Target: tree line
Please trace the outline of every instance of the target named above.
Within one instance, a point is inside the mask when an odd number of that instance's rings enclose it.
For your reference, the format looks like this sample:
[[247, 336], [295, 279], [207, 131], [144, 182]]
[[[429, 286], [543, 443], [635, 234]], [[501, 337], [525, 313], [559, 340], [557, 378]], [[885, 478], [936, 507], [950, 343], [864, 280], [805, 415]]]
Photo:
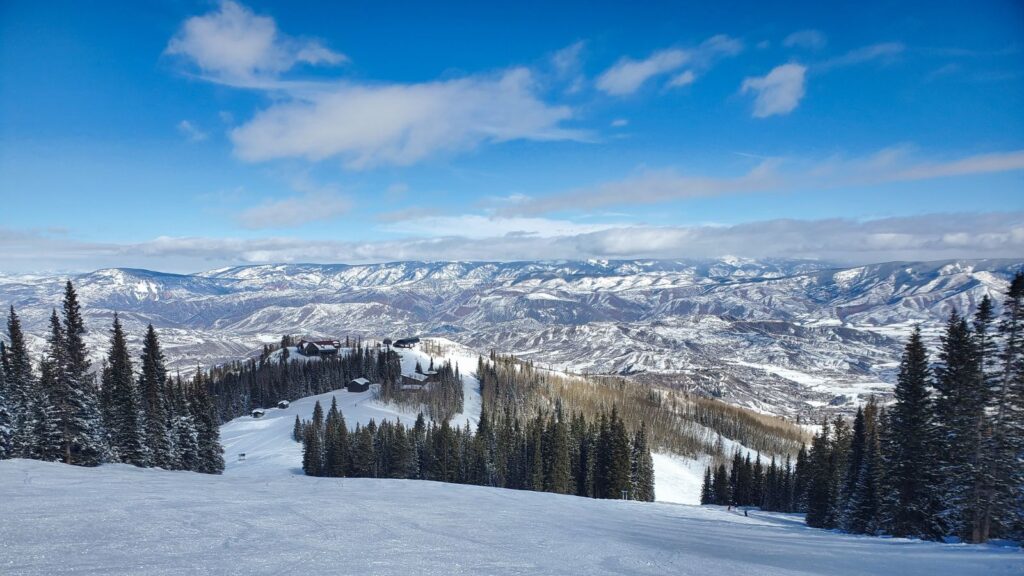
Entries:
[[149, 325], [140, 358], [141, 372], [136, 375], [120, 320], [115, 313], [111, 331], [110, 346], [101, 370], [100, 387], [90, 369], [84, 335], [86, 331], [77, 295], [71, 281], [66, 284], [61, 313], [52, 311], [46, 349], [34, 367], [15, 307], [10, 306], [7, 323], [8, 345], [0, 341], [0, 458], [25, 458], [88, 466], [111, 462], [217, 474], [223, 471], [224, 464], [219, 437], [219, 420], [201, 373], [190, 383], [168, 376], [156, 331]]
[[615, 408], [590, 423], [580, 412], [568, 418], [561, 410], [538, 414], [524, 423], [513, 417], [492, 418], [485, 406], [474, 433], [467, 422], [466, 427], [452, 427], [448, 420], [428, 421], [421, 412], [411, 429], [398, 421], [358, 425], [351, 432], [334, 400], [325, 415], [319, 401], [315, 405], [311, 420], [302, 421], [297, 415], [293, 433], [295, 440], [303, 443], [303, 470], [310, 476], [344, 477], [407, 478], [549, 492], [599, 498], [626, 498], [643, 501], [654, 501], [654, 480], [653, 465], [643, 425], [630, 435]]
[[791, 472], [788, 462], [781, 467], [781, 483], [752, 469], [749, 461], [734, 461], [727, 483], [725, 465], [706, 470], [702, 501], [716, 504], [759, 505], [765, 509], [805, 512], [807, 525], [859, 533], [940, 539], [952, 536], [967, 542], [984, 542], [994, 538], [1024, 539], [1024, 274], [1018, 272], [1011, 282], [998, 319], [991, 298], [983, 297], [972, 318], [951, 312], [933, 364], [918, 327], [908, 339], [900, 362], [894, 403], [885, 409], [872, 399], [858, 411], [851, 427], [844, 419], [823, 422], [808, 451], [802, 449]]

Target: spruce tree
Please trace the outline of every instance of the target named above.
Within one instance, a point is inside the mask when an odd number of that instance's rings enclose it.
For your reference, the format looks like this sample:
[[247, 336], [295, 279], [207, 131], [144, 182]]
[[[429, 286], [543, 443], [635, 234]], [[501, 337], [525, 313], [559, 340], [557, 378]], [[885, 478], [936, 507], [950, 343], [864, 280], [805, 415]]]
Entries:
[[51, 319], [51, 334], [48, 340], [48, 350], [40, 362], [40, 378], [34, 381], [33, 389], [29, 391], [29, 413], [26, 420], [30, 427], [22, 457], [45, 461], [61, 461], [64, 457], [64, 444], [63, 437], [59, 429], [60, 417], [58, 410], [53, 400], [59, 385], [57, 380], [58, 376], [57, 366], [53, 358], [54, 338], [53, 333], [61, 330], [59, 321], [55, 314]]
[[966, 320], [954, 311], [950, 315], [942, 341], [934, 378], [936, 440], [941, 448], [935, 452], [936, 471], [943, 508], [940, 517], [946, 531], [965, 539], [971, 538], [970, 519], [973, 515], [971, 507], [976, 487], [977, 463], [974, 458], [979, 440], [979, 424], [983, 424], [987, 395], [980, 370], [977, 340]]
[[653, 462], [647, 440], [646, 427], [643, 421], [634, 436], [631, 455], [632, 465], [631, 490], [631, 498], [638, 501], [653, 502], [655, 498], [654, 487], [654, 471]]
[[806, 525], [814, 527], [823, 528], [830, 528], [830, 516], [833, 509], [834, 487], [831, 463], [833, 446], [830, 425], [828, 421], [824, 419], [819, 433], [814, 436], [808, 456], [808, 467], [809, 471], [807, 493]]
[[19, 317], [11, 305], [7, 321], [8, 345], [5, 349], [5, 373], [7, 381], [8, 401], [13, 415], [10, 450], [12, 457], [28, 457], [29, 450], [34, 443], [32, 416], [36, 411], [32, 404], [32, 397], [35, 392], [36, 381]]
[[852, 531], [851, 527], [853, 522], [853, 496], [856, 491], [860, 472], [864, 459], [867, 444], [864, 409], [859, 406], [856, 413], [852, 429], [849, 454], [840, 492], [840, 514], [839, 525], [843, 530]]
[[851, 465], [850, 473], [854, 474], [855, 480], [847, 502], [844, 518], [844, 529], [854, 533], [872, 533], [878, 530], [880, 509], [880, 490], [883, 474], [883, 468], [880, 440], [880, 420], [877, 402], [872, 396], [862, 413], [862, 453], [855, 471]]
[[937, 524], [937, 479], [933, 464], [935, 453], [933, 405], [929, 396], [930, 374], [927, 354], [919, 328], [914, 328], [903, 353], [894, 394], [895, 402], [890, 411], [885, 448], [886, 484], [884, 498], [883, 528], [893, 535], [901, 537], [912, 536], [936, 538], [941, 535], [942, 529]]
[[225, 467], [223, 448], [220, 443], [219, 428], [219, 422], [214, 405], [209, 393], [201, 370], [197, 370], [191, 391], [191, 407], [196, 428], [198, 456], [196, 471], [209, 474], [221, 474]]
[[[9, 402], [9, 396], [6, 375], [6, 361], [0, 361], [0, 460], [4, 459], [11, 458], [12, 452], [11, 439], [13, 435], [13, 427], [11, 406]], [[0, 358], [6, 357], [6, 350], [0, 347]], [[3, 346], [2, 340], [0, 346]]]
[[146, 462], [146, 452], [142, 442], [139, 418], [139, 403], [130, 356], [120, 320], [115, 313], [111, 333], [111, 344], [107, 356], [102, 382], [103, 410], [111, 451], [119, 461], [143, 467]]
[[60, 417], [59, 427], [64, 440], [64, 461], [70, 464], [93, 466], [101, 463], [107, 450], [99, 405], [98, 392], [94, 376], [89, 372], [88, 354], [83, 337], [86, 331], [77, 296], [72, 283], [67, 281], [63, 302], [63, 351], [59, 360], [57, 396], [55, 401]]
[[171, 446], [168, 425], [168, 415], [169, 408], [165, 393], [166, 368], [158, 337], [154, 327], [150, 323], [144, 340], [141, 361], [141, 373], [139, 384], [145, 442], [148, 450], [148, 462], [151, 466], [170, 469], [172, 462]]
[[999, 355], [998, 371], [993, 378], [989, 410], [992, 414], [991, 431], [984, 450], [981, 498], [982, 505], [972, 531], [972, 540], [982, 542], [992, 537], [1008, 536], [1015, 529], [1024, 530], [1023, 507], [1020, 494], [1024, 493], [1024, 460], [1021, 456], [1024, 451], [1024, 272], [1018, 272], [1012, 280], [1003, 303], [1003, 313], [997, 329], [1002, 340], [1002, 349]]
[[714, 498], [713, 481], [712, 468], [710, 465], [706, 467], [701, 489], [700, 498], [700, 504], [704, 505], [709, 504], [714, 504]]

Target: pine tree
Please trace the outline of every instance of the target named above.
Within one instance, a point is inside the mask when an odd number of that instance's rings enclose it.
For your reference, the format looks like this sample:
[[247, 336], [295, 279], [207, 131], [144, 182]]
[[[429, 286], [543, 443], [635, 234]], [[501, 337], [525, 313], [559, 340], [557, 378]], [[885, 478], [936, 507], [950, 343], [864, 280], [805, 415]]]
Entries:
[[966, 319], [961, 317], [954, 311], [950, 316], [942, 340], [934, 382], [935, 391], [936, 439], [942, 447], [935, 455], [937, 477], [940, 482], [940, 498], [944, 508], [939, 515], [947, 531], [966, 539], [971, 537], [970, 518], [974, 514], [969, 508], [974, 496], [977, 471], [974, 459], [978, 441], [979, 424], [983, 422], [987, 396], [980, 370], [977, 340]]
[[998, 372], [993, 376], [989, 409], [993, 413], [990, 436], [986, 442], [982, 464], [982, 505], [972, 531], [972, 541], [983, 542], [990, 538], [1009, 535], [1014, 529], [1024, 530], [1023, 505], [1020, 494], [1024, 493], [1024, 460], [1021, 456], [1024, 451], [1024, 272], [1018, 272], [1012, 280], [1003, 304], [1003, 313], [998, 329], [1002, 342], [1002, 350], [999, 356]]
[[885, 449], [886, 484], [884, 498], [883, 528], [895, 536], [938, 537], [943, 531], [936, 523], [937, 496], [935, 488], [938, 484], [933, 464], [935, 454], [933, 406], [928, 392], [930, 382], [927, 352], [923, 343], [919, 327], [915, 329], [908, 340], [901, 362], [895, 389], [895, 403], [890, 411]]
[[13, 436], [13, 430], [12, 411], [9, 399], [9, 395], [6, 374], [7, 367], [6, 356], [6, 351], [3, 347], [2, 341], [0, 341], [0, 358], [4, 359], [0, 363], [0, 460], [7, 459], [12, 457], [12, 451], [11, 440]]
[[731, 487], [729, 481], [729, 474], [726, 468], [725, 464], [720, 464], [715, 471], [713, 479], [713, 483], [714, 503], [720, 505], [729, 505], [731, 502]]
[[32, 404], [32, 397], [36, 388], [36, 381], [19, 317], [12, 305], [8, 313], [7, 328], [9, 346], [5, 348], [5, 373], [7, 381], [8, 401], [13, 415], [10, 453], [15, 457], [29, 457], [29, 451], [34, 443], [32, 415], [37, 411]]
[[146, 454], [141, 437], [141, 429], [139, 421], [139, 405], [130, 356], [120, 320], [115, 313], [111, 334], [111, 346], [107, 356], [102, 382], [103, 413], [111, 451], [119, 461], [144, 467], [146, 461]]
[[839, 526], [844, 530], [853, 531], [851, 527], [854, 520], [854, 513], [853, 496], [856, 491], [860, 472], [864, 459], [867, 443], [864, 411], [863, 407], [858, 407], [855, 417], [851, 435], [849, 455], [840, 493], [840, 513]]
[[202, 370], [197, 370], [191, 390], [192, 397], [190, 403], [197, 436], [198, 461], [196, 471], [209, 474], [221, 474], [225, 467], [223, 448], [220, 443], [219, 428], [219, 422], [214, 405], [207, 388], [207, 384], [203, 379]]
[[811, 448], [808, 454], [808, 463], [809, 473], [808, 478], [806, 522], [808, 526], [823, 528], [830, 528], [830, 516], [833, 504], [834, 491], [833, 476], [830, 463], [832, 448], [832, 441], [830, 423], [826, 420], [822, 422], [821, 430], [813, 439]]
[[710, 465], [706, 467], [701, 489], [700, 502], [703, 505], [715, 503], [714, 498], [713, 479], [712, 468]]
[[92, 467], [101, 463], [107, 451], [98, 400], [98, 391], [94, 377], [89, 371], [88, 354], [83, 337], [86, 331], [77, 295], [72, 284], [69, 280], [65, 288], [63, 304], [63, 353], [60, 359], [58, 374], [58, 392], [55, 401], [60, 417], [60, 428], [64, 442], [64, 462]]
[[631, 498], [638, 501], [653, 502], [655, 498], [654, 487], [654, 471], [653, 462], [648, 445], [645, 425], [643, 421], [634, 436], [631, 458], [632, 463], [631, 492]]
[[832, 425], [833, 432], [830, 446], [829, 461], [830, 484], [829, 491], [831, 498], [828, 509], [825, 526], [829, 528], [835, 528], [839, 526], [842, 509], [844, 505], [841, 494], [843, 483], [843, 475], [848, 471], [848, 462], [851, 438], [851, 432], [849, 426], [841, 416], [837, 416]]
[[61, 328], [55, 313], [51, 318], [51, 334], [48, 340], [48, 351], [40, 361], [40, 378], [34, 382], [33, 390], [29, 390], [29, 413], [26, 420], [29, 427], [22, 457], [45, 461], [61, 461], [64, 457], [64, 444], [63, 437], [58, 427], [60, 423], [60, 416], [53, 400], [59, 385], [57, 367], [53, 358], [55, 346], [59, 346], [59, 338], [54, 338], [54, 333], [60, 333]]
[[855, 471], [851, 465], [851, 473], [856, 475], [846, 508], [843, 528], [854, 533], [872, 533], [878, 530], [880, 509], [880, 488], [882, 481], [883, 469], [880, 439], [880, 420], [877, 402], [872, 396], [862, 413], [862, 455]]
[[166, 369], [158, 337], [154, 327], [150, 323], [144, 340], [141, 361], [142, 372], [139, 383], [143, 421], [144, 436], [149, 456], [148, 465], [170, 469], [172, 462], [171, 446], [168, 425], [168, 415], [169, 408], [165, 394]]

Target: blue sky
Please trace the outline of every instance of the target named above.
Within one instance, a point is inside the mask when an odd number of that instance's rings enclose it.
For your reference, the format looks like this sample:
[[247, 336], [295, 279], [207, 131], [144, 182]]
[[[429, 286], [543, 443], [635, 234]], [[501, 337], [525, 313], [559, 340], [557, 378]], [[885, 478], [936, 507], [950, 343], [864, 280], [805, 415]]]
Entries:
[[1024, 255], [1024, 11], [1019, 2], [927, 2], [788, 3], [784, 9], [757, 3], [453, 3], [147, 2], [12, 2], [0, 7], [0, 271], [85, 270], [106, 266], [140, 266], [180, 272], [267, 261], [363, 262], [408, 259], [659, 258], [736, 256], [820, 258], [842, 262], [963, 257], [1012, 257]]

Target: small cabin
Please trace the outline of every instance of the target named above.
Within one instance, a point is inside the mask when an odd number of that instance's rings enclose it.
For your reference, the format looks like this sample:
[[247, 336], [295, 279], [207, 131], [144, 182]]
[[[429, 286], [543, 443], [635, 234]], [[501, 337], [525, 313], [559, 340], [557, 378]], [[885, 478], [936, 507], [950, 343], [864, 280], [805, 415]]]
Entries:
[[341, 348], [341, 342], [337, 340], [321, 340], [313, 341], [301, 340], [297, 346], [298, 353], [304, 356], [311, 357], [336, 356]]
[[370, 385], [370, 381], [365, 378], [360, 377], [352, 380], [347, 384], [346, 388], [348, 392], [364, 392], [368, 390]]
[[251, 413], [252, 418], [260, 418], [264, 416], [265, 415], [265, 411], [261, 409], [254, 409]]
[[411, 374], [403, 374], [401, 377], [401, 390], [408, 391], [422, 390], [429, 387], [430, 380], [428, 375], [415, 372]]
[[286, 400], [282, 400], [277, 403], [277, 408], [282, 409], [286, 409], [290, 406], [290, 402]]
[[393, 346], [397, 348], [412, 348], [421, 341], [417, 336], [412, 338], [405, 338], [397, 340], [393, 342]]

